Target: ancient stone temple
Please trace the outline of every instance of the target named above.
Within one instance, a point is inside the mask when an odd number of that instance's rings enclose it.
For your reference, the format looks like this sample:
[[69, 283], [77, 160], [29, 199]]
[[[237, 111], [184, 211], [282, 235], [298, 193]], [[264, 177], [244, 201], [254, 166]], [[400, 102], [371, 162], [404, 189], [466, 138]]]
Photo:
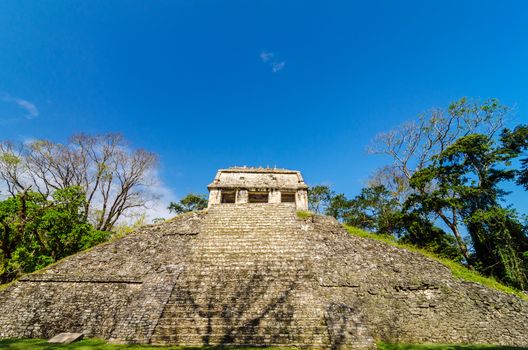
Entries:
[[[116, 343], [199, 345], [242, 345], [347, 349], [373, 349], [377, 341], [415, 343], [493, 344], [528, 346], [528, 302], [518, 297], [459, 279], [444, 265], [423, 255], [350, 234], [334, 219], [318, 215], [298, 217], [296, 208], [305, 208], [302, 201], [282, 200], [283, 196], [305, 196], [306, 188], [298, 172], [236, 168], [220, 171], [210, 188], [214, 201], [207, 210], [180, 215], [164, 222], [143, 227], [131, 234], [67, 258], [54, 265], [23, 277], [0, 292], [0, 338], [27, 337], [48, 338], [62, 332], [84, 333], [86, 337], [100, 337]], [[267, 200], [258, 196], [250, 200], [250, 194], [267, 194]], [[232, 197], [222, 201], [222, 194]]]
[[209, 207], [220, 204], [233, 203], [239, 204], [254, 203], [290, 203], [294, 204], [298, 210], [308, 210], [307, 186], [304, 181], [299, 171], [295, 171], [282, 169], [234, 167], [227, 169], [219, 170], [214, 180], [208, 187], [210, 192], [209, 199]]

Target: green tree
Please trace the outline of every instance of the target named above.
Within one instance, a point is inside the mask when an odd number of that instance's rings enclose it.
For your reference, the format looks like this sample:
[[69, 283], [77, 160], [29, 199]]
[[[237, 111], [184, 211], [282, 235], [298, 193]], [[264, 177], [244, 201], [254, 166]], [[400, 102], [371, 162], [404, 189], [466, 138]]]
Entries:
[[393, 235], [396, 229], [398, 217], [400, 210], [398, 201], [394, 198], [389, 190], [381, 185], [378, 186], [363, 188], [360, 194], [350, 200], [350, 209], [345, 216], [345, 222], [350, 225], [358, 227], [376, 233]]
[[457, 261], [461, 261], [462, 257], [456, 243], [455, 239], [433, 223], [428, 217], [416, 212], [402, 212], [397, 216], [396, 225], [396, 230], [400, 242], [410, 244], [429, 251], [443, 257]]
[[468, 231], [472, 237], [475, 254], [475, 265], [478, 270], [486, 275], [493, 276], [507, 284], [523, 289], [528, 288], [528, 230], [520, 223], [514, 211], [495, 205], [486, 209], [479, 209], [473, 212], [466, 220]]
[[520, 168], [516, 171], [517, 183], [522, 186], [528, 191], [528, 153], [527, 155], [528, 147], [528, 125], [519, 125], [512, 131], [508, 129], [504, 130], [501, 136], [501, 140], [505, 148], [512, 153], [513, 156], [523, 156], [520, 160]]
[[[407, 206], [420, 213], [438, 215], [454, 234], [461, 253], [468, 264], [473, 265], [485, 274], [495, 276], [507, 283], [522, 288], [526, 283], [526, 270], [522, 268], [523, 254], [526, 250], [527, 238], [525, 230], [516, 218], [513, 212], [501, 208], [499, 201], [506, 193], [499, 186], [502, 181], [514, 179], [516, 171], [508, 167], [512, 159], [519, 154], [511, 151], [504, 143], [498, 144], [487, 135], [472, 134], [459, 139], [435, 158], [432, 164], [415, 173], [409, 182], [415, 191], [409, 198]], [[461, 234], [464, 225], [469, 235], [475, 252], [472, 256]]]
[[319, 214], [325, 212], [326, 208], [329, 206], [331, 199], [334, 194], [331, 190], [329, 186], [321, 185], [316, 185], [308, 189], [308, 198], [309, 210], [315, 213]]
[[336, 194], [338, 195], [332, 193], [329, 201], [324, 211], [325, 215], [333, 216], [335, 218], [340, 221], [344, 221], [351, 209], [351, 201], [347, 199], [344, 194]]
[[96, 230], [87, 222], [83, 211], [85, 198], [84, 192], [78, 186], [55, 191], [50, 199], [46, 199], [42, 194], [25, 190], [5, 200], [0, 202], [0, 283], [5, 283], [24, 273], [32, 272], [60, 259], [84, 249], [91, 247], [106, 240], [110, 237], [110, 233]]
[[206, 195], [196, 194], [191, 193], [186, 196], [177, 203], [171, 202], [168, 208], [170, 212], [175, 212], [173, 213], [179, 214], [194, 211], [202, 210], [208, 207], [208, 200]]

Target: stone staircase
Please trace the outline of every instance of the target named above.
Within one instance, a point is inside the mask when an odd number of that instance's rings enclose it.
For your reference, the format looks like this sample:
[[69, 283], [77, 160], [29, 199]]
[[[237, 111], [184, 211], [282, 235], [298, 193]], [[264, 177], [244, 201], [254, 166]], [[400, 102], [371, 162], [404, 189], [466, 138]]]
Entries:
[[314, 300], [311, 285], [315, 280], [311, 269], [308, 265], [310, 261], [304, 235], [293, 204], [267, 204], [221, 204], [209, 209], [191, 250], [190, 258], [175, 284], [151, 338], [151, 344], [210, 345], [257, 345], [324, 346], [329, 340], [322, 308], [314, 307], [319, 304]]

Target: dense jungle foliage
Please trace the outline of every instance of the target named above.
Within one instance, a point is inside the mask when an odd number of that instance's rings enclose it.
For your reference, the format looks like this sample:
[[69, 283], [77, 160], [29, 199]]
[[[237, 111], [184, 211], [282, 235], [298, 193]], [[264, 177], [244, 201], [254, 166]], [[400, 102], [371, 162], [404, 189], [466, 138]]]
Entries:
[[103, 242], [109, 238], [110, 232], [96, 230], [87, 220], [83, 211], [85, 199], [85, 194], [78, 186], [55, 191], [50, 198], [46, 198], [41, 194], [36, 192], [24, 191], [0, 202], [0, 236], [1, 240], [0, 261], [0, 283], [8, 282], [22, 274], [35, 271], [65, 257]]

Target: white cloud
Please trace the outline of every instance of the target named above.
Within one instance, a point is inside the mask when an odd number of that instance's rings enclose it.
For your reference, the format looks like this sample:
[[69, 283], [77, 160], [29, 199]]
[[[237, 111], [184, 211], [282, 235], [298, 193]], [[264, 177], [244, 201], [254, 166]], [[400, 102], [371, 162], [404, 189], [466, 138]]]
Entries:
[[285, 66], [286, 61], [280, 61], [274, 58], [276, 57], [275, 53], [267, 51], [264, 51], [260, 53], [260, 58], [263, 63], [270, 66], [273, 73], [276, 73], [282, 70]]
[[273, 62], [272, 66], [272, 70], [274, 73], [278, 72], [283, 69], [285, 65], [285, 61], [280, 61], [282, 62]]
[[144, 213], [145, 213], [148, 222], [152, 222], [153, 219], [162, 218], [168, 219], [176, 214], [170, 213], [168, 209], [170, 202], [177, 202], [176, 196], [171, 188], [167, 187], [159, 177], [156, 171], [152, 178], [154, 179], [153, 183], [149, 187], [149, 192], [157, 198], [147, 203], [147, 207]]
[[260, 55], [261, 60], [264, 62], [268, 62], [269, 61], [274, 57], [274, 53], [265, 51], [263, 51]]
[[34, 104], [27, 100], [17, 97], [12, 96], [8, 94], [5, 94], [1, 96], [1, 100], [5, 101], [6, 102], [14, 103], [17, 105], [26, 112], [25, 117], [25, 118], [29, 119], [33, 119], [39, 116], [39, 110]]

